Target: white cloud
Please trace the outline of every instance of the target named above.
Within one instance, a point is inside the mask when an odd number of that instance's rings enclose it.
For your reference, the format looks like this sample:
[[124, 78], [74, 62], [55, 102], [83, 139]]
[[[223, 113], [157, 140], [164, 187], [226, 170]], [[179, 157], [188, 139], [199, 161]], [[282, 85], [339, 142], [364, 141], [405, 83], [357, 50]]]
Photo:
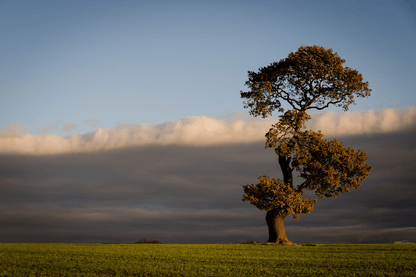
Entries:
[[8, 125], [10, 126], [5, 126], [0, 128], [0, 139], [20, 137], [23, 136], [22, 132], [29, 129], [29, 126], [13, 125]]
[[[119, 125], [115, 128], [99, 129], [93, 133], [86, 135], [73, 134], [69, 137], [62, 137], [55, 135], [34, 135], [21, 133], [22, 126], [13, 125], [6, 129], [0, 130], [0, 153], [14, 153], [36, 155], [42, 155], [78, 152], [93, 152], [103, 150], [120, 149], [135, 146], [158, 145], [168, 145], [207, 146], [229, 144], [240, 144], [264, 141], [264, 135], [276, 119], [256, 120], [243, 120], [240, 115], [221, 119], [210, 118], [203, 116], [188, 117], [180, 120], [171, 121], [156, 125], [141, 124], [133, 125]], [[313, 119], [308, 122], [308, 129], [321, 130], [323, 134], [330, 136], [341, 135], [353, 135], [379, 133], [385, 133], [416, 128], [416, 108], [410, 107], [405, 110], [393, 109], [387, 109], [379, 111], [336, 113], [332, 111], [313, 115]]]
[[336, 113], [331, 111], [319, 114], [312, 115], [313, 119], [308, 122], [307, 127], [316, 130], [321, 130], [324, 135], [337, 136], [354, 135], [380, 133], [385, 133], [408, 130], [416, 127], [416, 107], [410, 107], [404, 110], [396, 109], [386, 109], [378, 111], [370, 110], [366, 112], [352, 112]]

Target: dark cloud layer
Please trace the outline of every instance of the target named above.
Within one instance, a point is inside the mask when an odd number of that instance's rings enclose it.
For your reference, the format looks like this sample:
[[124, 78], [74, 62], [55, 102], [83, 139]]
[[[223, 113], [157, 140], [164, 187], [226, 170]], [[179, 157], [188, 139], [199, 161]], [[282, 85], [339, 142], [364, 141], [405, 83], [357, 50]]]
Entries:
[[[241, 184], [254, 183], [258, 174], [280, 177], [277, 158], [272, 149], [264, 149], [263, 141], [256, 143], [200, 147], [190, 146], [141, 146], [97, 152], [50, 155], [46, 156], [26, 155], [0, 155], [0, 242], [133, 242], [140, 239], [158, 239], [166, 243], [222, 243], [252, 240], [264, 241], [268, 238], [264, 212], [241, 200], [243, 192]], [[302, 216], [299, 222], [290, 217], [286, 221], [286, 231], [289, 239], [295, 242], [335, 243], [416, 241], [416, 128], [399, 131], [338, 137], [345, 145], [366, 150], [369, 157], [368, 163], [374, 167], [370, 177], [362, 183], [361, 188], [342, 195], [338, 198], [320, 200], [311, 214]]]

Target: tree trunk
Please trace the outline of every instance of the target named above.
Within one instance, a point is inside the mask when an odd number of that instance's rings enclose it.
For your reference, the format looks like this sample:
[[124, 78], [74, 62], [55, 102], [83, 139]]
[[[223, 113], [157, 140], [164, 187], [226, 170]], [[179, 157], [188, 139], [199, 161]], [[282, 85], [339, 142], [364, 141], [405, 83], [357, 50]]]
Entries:
[[280, 155], [279, 155], [278, 159], [281, 170], [283, 174], [283, 181], [291, 187], [293, 188], [293, 180], [292, 173], [293, 169], [290, 167], [291, 157], [287, 157]]
[[266, 221], [268, 226], [269, 236], [268, 242], [282, 244], [293, 244], [287, 239], [284, 226], [285, 216], [277, 215], [271, 210], [269, 211], [267, 211], [266, 217]]

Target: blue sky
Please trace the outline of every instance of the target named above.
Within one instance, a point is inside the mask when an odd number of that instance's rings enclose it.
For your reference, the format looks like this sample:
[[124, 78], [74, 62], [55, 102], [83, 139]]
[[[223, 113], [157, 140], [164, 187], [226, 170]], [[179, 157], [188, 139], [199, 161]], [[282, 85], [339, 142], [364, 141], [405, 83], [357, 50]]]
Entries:
[[289, 241], [303, 243], [416, 242], [415, 202], [416, 198], [416, 101], [414, 85], [416, 66], [416, 4], [404, 0], [348, 1], [321, 0], [307, 1], [67, 1], [0, 1], [0, 242], [132, 242], [142, 239], [158, 239], [165, 243], [225, 243], [267, 239], [265, 212], [242, 200], [242, 184], [257, 183], [258, 174], [282, 179], [274, 149], [264, 149], [265, 134], [277, 118], [253, 120], [243, 108], [239, 90], [244, 90], [247, 73], [286, 57], [303, 45], [318, 45], [332, 49], [347, 61], [345, 65], [360, 71], [372, 90], [372, 96], [366, 99], [359, 98], [347, 113], [333, 108], [313, 114], [307, 128], [320, 131], [330, 139], [335, 137], [346, 146], [365, 150], [374, 169], [358, 189], [337, 198], [320, 200], [311, 214], [301, 216], [300, 222], [287, 217], [285, 227]]
[[416, 70], [416, 13], [411, 3], [401, 0], [377, 1], [102, 1], [1, 1], [0, 6], [0, 126], [16, 125], [27, 126], [24, 132], [32, 134], [56, 134], [63, 136], [94, 131], [98, 128], [114, 128], [118, 124], [135, 124], [140, 123], [157, 124], [190, 116], [217, 117], [244, 110], [238, 91], [244, 90], [247, 73], [286, 57], [302, 45], [320, 45], [334, 50], [346, 61], [346, 65], [359, 71], [369, 83], [373, 91], [370, 99], [360, 100], [350, 109], [362, 111], [391, 107], [405, 108], [416, 105], [413, 81]]

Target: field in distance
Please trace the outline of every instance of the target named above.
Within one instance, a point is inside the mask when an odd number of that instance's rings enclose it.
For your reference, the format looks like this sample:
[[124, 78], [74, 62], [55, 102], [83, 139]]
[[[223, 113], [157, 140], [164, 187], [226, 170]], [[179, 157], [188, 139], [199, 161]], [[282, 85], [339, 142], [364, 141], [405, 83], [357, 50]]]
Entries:
[[75, 243], [71, 244], [45, 243], [0, 243], [0, 276], [156, 276], [416, 276], [416, 244], [338, 244], [314, 246], [286, 246], [243, 244], [105, 244], [93, 243], [89, 244]]

